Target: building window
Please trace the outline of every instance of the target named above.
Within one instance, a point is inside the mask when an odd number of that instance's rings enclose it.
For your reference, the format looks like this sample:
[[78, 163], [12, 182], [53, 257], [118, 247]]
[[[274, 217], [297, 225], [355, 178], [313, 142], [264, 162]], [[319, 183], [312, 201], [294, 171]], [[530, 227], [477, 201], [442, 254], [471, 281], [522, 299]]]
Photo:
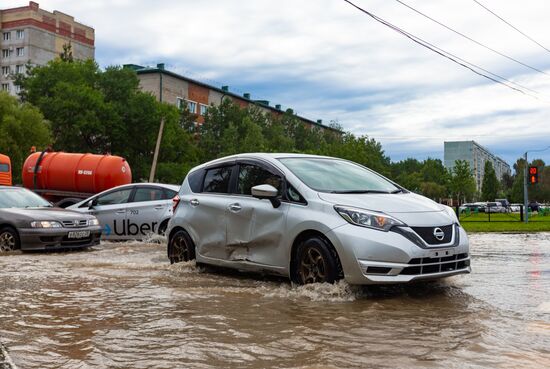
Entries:
[[20, 93], [21, 89], [21, 86], [19, 85], [14, 85], [15, 89], [16, 94], [17, 93]]
[[19, 39], [24, 39], [25, 34], [24, 30], [17, 30], [16, 33], [16, 38]]
[[10, 67], [8, 66], [2, 66], [2, 75], [4, 76], [8, 76], [10, 73]]
[[16, 56], [21, 57], [19, 56], [24, 56], [24, 47], [19, 47], [21, 48], [17, 48], [16, 51]]
[[8, 92], [10, 91], [10, 87], [9, 83], [2, 83], [1, 88], [2, 86], [2, 91], [6, 91]]
[[179, 110], [183, 109], [184, 99], [179, 97], [177, 97], [176, 101], [176, 105]]
[[194, 114], [196, 114], [197, 108], [197, 103], [189, 100], [186, 100], [187, 107], [190, 112]]
[[199, 104], [199, 115], [204, 116], [206, 115], [208, 108], [208, 106], [203, 104]]
[[11, 32], [4, 32], [3, 35], [3, 40], [6, 41], [11, 39]]
[[16, 65], [15, 68], [15, 72], [16, 74], [23, 73], [24, 73], [24, 65]]
[[9, 57], [11, 53], [9, 49], [2, 49], [2, 56], [3, 58], [7, 58]]

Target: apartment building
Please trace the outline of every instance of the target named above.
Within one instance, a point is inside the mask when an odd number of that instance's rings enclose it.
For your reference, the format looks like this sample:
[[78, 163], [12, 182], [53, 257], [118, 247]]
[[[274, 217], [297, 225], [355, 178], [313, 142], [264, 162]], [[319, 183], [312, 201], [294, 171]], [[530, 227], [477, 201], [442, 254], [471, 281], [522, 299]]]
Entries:
[[[273, 106], [266, 100], [255, 100], [251, 98], [251, 94], [247, 93], [240, 95], [230, 91], [228, 86], [221, 86], [221, 88], [206, 84], [178, 74], [165, 69], [165, 65], [161, 63], [154, 67], [148, 67], [132, 64], [124, 65], [124, 68], [129, 68], [135, 70], [138, 76], [142, 90], [150, 92], [161, 101], [173, 104], [181, 108], [184, 104], [188, 107], [189, 111], [197, 115], [197, 119], [196, 123], [200, 124], [204, 122], [204, 117], [210, 104], [219, 105], [223, 99], [229, 98], [241, 107], [245, 107], [253, 104], [259, 107], [266, 112], [277, 115], [282, 114], [288, 111], [292, 112], [292, 109], [282, 110], [280, 103]], [[297, 116], [305, 125], [333, 131], [339, 135], [343, 132], [328, 126], [323, 125], [321, 120], [312, 120], [299, 116]]]
[[456, 160], [463, 160], [468, 161], [476, 183], [477, 190], [480, 191], [483, 183], [485, 162], [490, 161], [495, 169], [496, 175], [499, 180], [506, 174], [511, 174], [511, 166], [502, 159], [490, 152], [490, 151], [474, 141], [453, 141], [451, 142], [444, 142], [444, 164], [447, 169], [452, 170], [454, 167]]
[[15, 74], [24, 73], [27, 64], [36, 65], [43, 65], [60, 55], [63, 51], [63, 46], [70, 43], [74, 59], [93, 59], [95, 51], [94, 43], [95, 39], [94, 29], [76, 21], [74, 17], [56, 10], [49, 12], [39, 8], [39, 4], [31, 1], [28, 6], [0, 10], [0, 25], [1, 29], [0, 48], [1, 52], [0, 59], [0, 89], [15, 95], [19, 92], [13, 82]]

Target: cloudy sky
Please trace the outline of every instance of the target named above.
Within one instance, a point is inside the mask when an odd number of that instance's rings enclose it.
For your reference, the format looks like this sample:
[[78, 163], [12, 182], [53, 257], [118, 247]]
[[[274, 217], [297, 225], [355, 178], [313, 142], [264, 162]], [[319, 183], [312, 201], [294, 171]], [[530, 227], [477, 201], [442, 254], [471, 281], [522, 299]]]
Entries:
[[[467, 40], [420, 15], [395, 0], [353, 0], [357, 5], [424, 40], [529, 90], [529, 96], [492, 82], [416, 44], [357, 10], [342, 0], [155, 0], [112, 0], [106, 1], [38, 0], [42, 9], [63, 11], [96, 29], [96, 57], [101, 66], [129, 63], [148, 65], [164, 62], [168, 69], [216, 86], [227, 85], [236, 93], [250, 92], [253, 98], [266, 100], [290, 108], [310, 119], [336, 120], [347, 130], [372, 137], [381, 142], [387, 155], [394, 161], [409, 157], [421, 159], [428, 157], [443, 158], [443, 140], [475, 140], [511, 163], [527, 150], [550, 146], [550, 53], [505, 24], [472, 0], [405, 0], [401, 1], [479, 42], [528, 66], [524, 66]], [[549, 14], [549, 0], [527, 0], [521, 1], [477, 0], [550, 50]], [[29, 1], [0, 1], [1, 8], [24, 5]], [[550, 163], [550, 150], [529, 156], [538, 156]]]

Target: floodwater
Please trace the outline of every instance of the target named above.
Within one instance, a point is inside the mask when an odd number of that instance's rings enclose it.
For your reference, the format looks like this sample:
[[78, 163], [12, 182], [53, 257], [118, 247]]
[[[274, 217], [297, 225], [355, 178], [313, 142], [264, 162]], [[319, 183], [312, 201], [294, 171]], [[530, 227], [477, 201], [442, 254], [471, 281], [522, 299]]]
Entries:
[[358, 288], [346, 284], [293, 287], [286, 280], [197, 268], [192, 262], [169, 266], [164, 245], [151, 243], [105, 243], [88, 251], [61, 253], [15, 253], [0, 255], [0, 339], [18, 368], [316, 368], [550, 368], [550, 233], [530, 235], [476, 234], [471, 236], [472, 274], [453, 277], [441, 282], [400, 287]]

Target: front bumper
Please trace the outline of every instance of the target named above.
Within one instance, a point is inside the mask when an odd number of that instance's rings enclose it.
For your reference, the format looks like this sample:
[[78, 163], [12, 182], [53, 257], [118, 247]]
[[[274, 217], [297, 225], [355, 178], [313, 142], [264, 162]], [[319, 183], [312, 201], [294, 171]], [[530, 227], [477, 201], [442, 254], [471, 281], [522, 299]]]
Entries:
[[326, 235], [337, 250], [343, 268], [346, 281], [352, 284], [379, 284], [406, 283], [421, 280], [437, 279], [471, 272], [468, 239], [465, 231], [460, 227], [456, 228], [458, 238], [457, 242], [450, 246], [438, 247], [420, 247], [408, 238], [397, 232], [385, 232], [347, 224], [329, 231]]
[[[21, 243], [21, 250], [25, 251], [34, 250], [83, 248], [93, 246], [99, 244], [102, 230], [100, 226], [91, 226], [93, 227], [73, 228], [53, 228], [47, 229], [43, 228], [21, 229], [18, 230]], [[68, 237], [69, 232], [79, 232], [82, 231], [90, 231], [90, 237], [70, 239]]]

